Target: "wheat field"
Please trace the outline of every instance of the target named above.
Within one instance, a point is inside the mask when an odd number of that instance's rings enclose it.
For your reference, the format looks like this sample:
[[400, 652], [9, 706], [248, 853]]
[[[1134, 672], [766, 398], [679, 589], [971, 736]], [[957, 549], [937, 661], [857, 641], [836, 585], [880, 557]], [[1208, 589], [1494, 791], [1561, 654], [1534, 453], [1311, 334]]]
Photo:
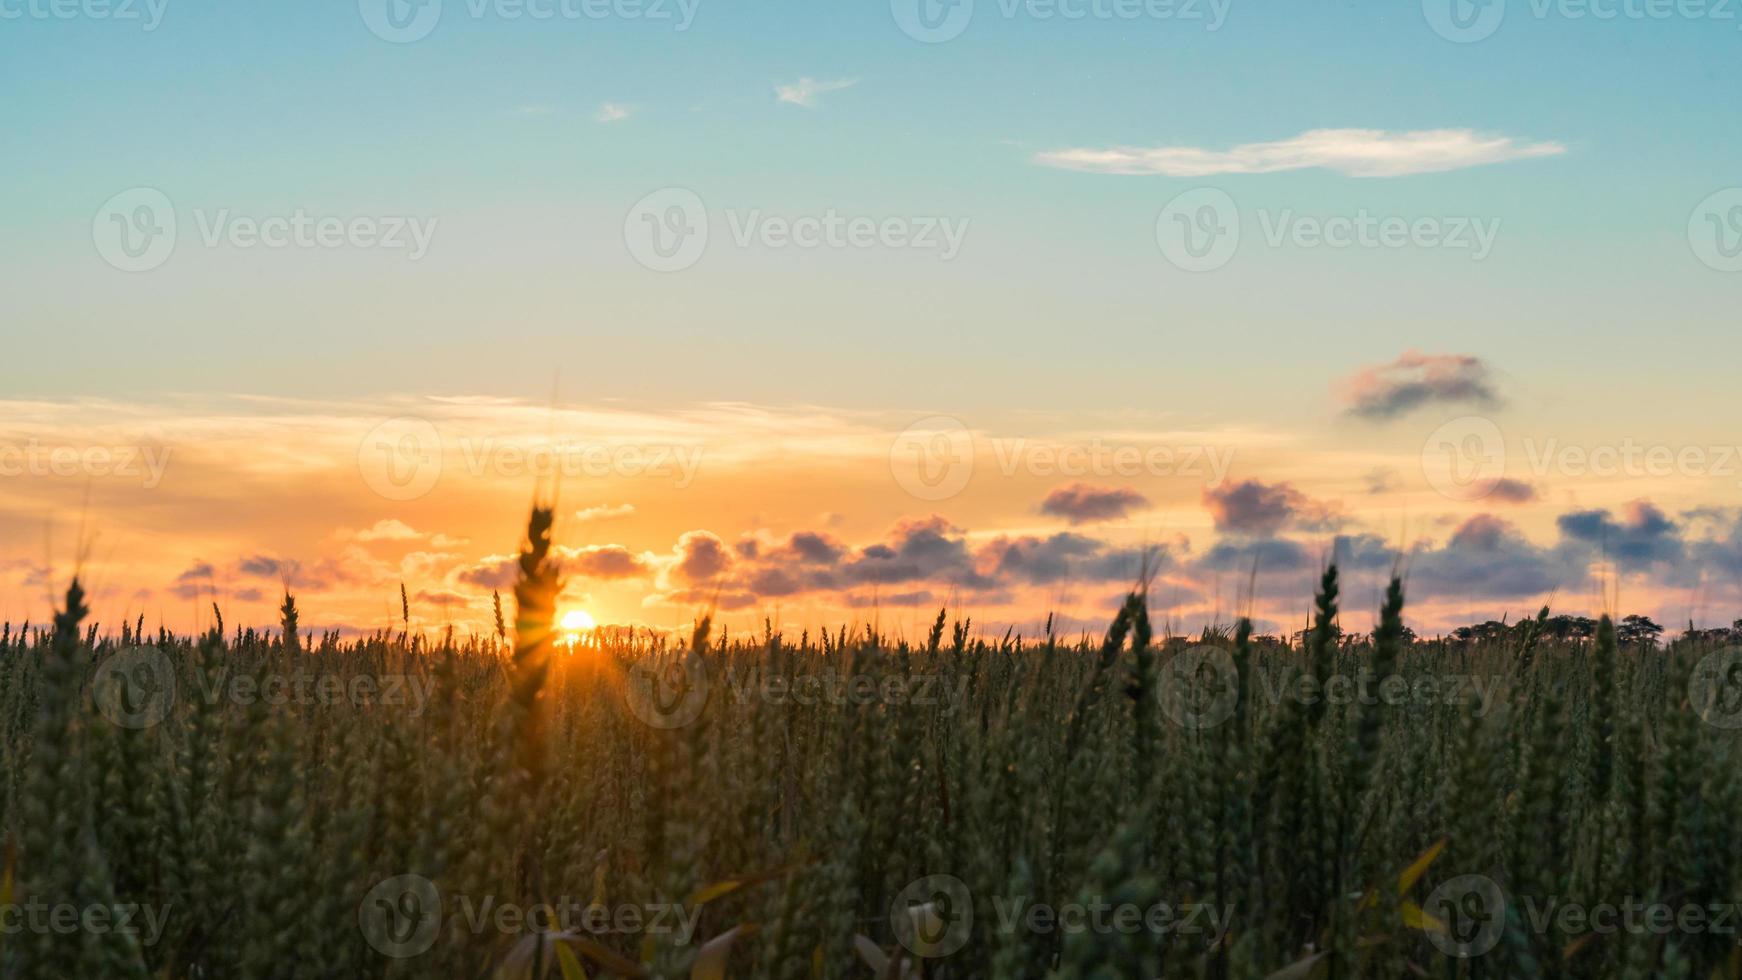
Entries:
[[727, 636], [701, 617], [688, 639], [597, 633], [568, 642], [551, 629], [561, 573], [550, 551], [551, 514], [536, 509], [493, 636], [421, 636], [408, 628], [357, 639], [302, 634], [291, 595], [278, 630], [212, 630], [196, 637], [99, 627], [75, 582], [51, 625], [6, 626], [0, 648], [5, 848], [0, 973], [22, 977], [759, 977], [1630, 978], [1742, 976], [1733, 915], [1742, 885], [1735, 656], [1716, 645], [1620, 646], [1606, 617], [1590, 642], [1547, 639], [1542, 616], [1480, 643], [1417, 639], [1403, 628], [1404, 584], [1394, 580], [1371, 636], [1341, 635], [1337, 569], [1325, 570], [1303, 645], [1254, 636], [1247, 621], [1187, 638], [1155, 634], [1139, 586], [1099, 640], [986, 635], [941, 613], [925, 642], [898, 641], [869, 630]]

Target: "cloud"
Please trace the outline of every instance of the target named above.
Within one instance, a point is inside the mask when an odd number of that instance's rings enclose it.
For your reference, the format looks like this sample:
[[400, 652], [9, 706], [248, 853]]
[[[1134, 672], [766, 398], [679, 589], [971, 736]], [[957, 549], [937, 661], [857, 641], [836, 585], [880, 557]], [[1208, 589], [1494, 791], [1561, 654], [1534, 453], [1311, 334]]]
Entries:
[[1505, 503], [1525, 503], [1537, 499], [1538, 493], [1535, 487], [1527, 482], [1511, 478], [1501, 478], [1496, 480], [1488, 495], [1488, 499]]
[[1371, 495], [1381, 495], [1389, 492], [1397, 487], [1399, 474], [1397, 468], [1381, 466], [1371, 469], [1362, 477], [1367, 493]]
[[1311, 531], [1332, 529], [1342, 523], [1341, 518], [1331, 506], [1315, 501], [1285, 481], [1270, 485], [1255, 479], [1228, 483], [1203, 490], [1202, 499], [1218, 530], [1268, 537], [1288, 528]]
[[732, 564], [732, 554], [718, 535], [703, 529], [683, 533], [674, 548], [675, 560], [669, 570], [676, 580], [691, 585], [706, 585], [718, 581]]
[[590, 546], [562, 553], [561, 567], [565, 575], [599, 579], [618, 579], [639, 577], [648, 571], [646, 560], [620, 545]]
[[[651, 574], [653, 567], [650, 556], [634, 554], [621, 545], [610, 544], [581, 547], [558, 546], [554, 549], [562, 574], [566, 577], [611, 580], [636, 578]], [[453, 582], [482, 589], [501, 590], [512, 587], [518, 576], [518, 558], [512, 555], [490, 555], [450, 572]]]
[[1166, 547], [1140, 548], [1115, 548], [1104, 542], [1073, 533], [1063, 532], [1043, 538], [1028, 536], [1015, 538], [999, 537], [983, 547], [976, 555], [976, 563], [985, 580], [1002, 584], [1023, 584], [1040, 585], [1071, 581], [1137, 580], [1144, 571], [1156, 572], [1168, 564], [1170, 557]]
[[241, 560], [238, 564], [237, 571], [246, 576], [260, 578], [281, 579], [294, 572], [295, 564], [263, 555], [256, 555]]
[[211, 591], [213, 586], [212, 582], [215, 570], [211, 563], [197, 560], [195, 563], [177, 575], [174, 583], [169, 590], [173, 594], [184, 599], [193, 599]]
[[620, 505], [603, 505], [586, 508], [576, 512], [574, 516], [579, 523], [590, 523], [608, 521], [627, 517], [637, 513], [634, 504], [622, 504]]
[[1481, 359], [1468, 355], [1430, 355], [1408, 350], [1393, 362], [1364, 368], [1340, 383], [1341, 394], [1350, 415], [1371, 420], [1386, 420], [1399, 417], [1419, 408], [1435, 404], [1467, 403], [1482, 406], [1494, 406], [1501, 402], [1489, 377], [1489, 369]]
[[431, 605], [444, 609], [464, 608], [474, 604], [472, 599], [459, 593], [443, 590], [421, 590], [411, 597], [414, 604]]
[[811, 108], [817, 107], [818, 96], [847, 89], [857, 84], [857, 79], [842, 79], [830, 81], [819, 81], [805, 76], [792, 84], [776, 86], [777, 99], [781, 102]]
[[1443, 548], [1434, 549], [1423, 547], [1412, 553], [1409, 569], [1409, 587], [1422, 596], [1514, 599], [1543, 596], [1559, 588], [1583, 584], [1584, 567], [1568, 556], [1530, 543], [1514, 525], [1493, 515], [1478, 514], [1461, 524]]
[[1557, 526], [1564, 536], [1599, 551], [1613, 560], [1622, 571], [1641, 571], [1657, 565], [1680, 562], [1686, 551], [1679, 526], [1654, 505], [1646, 501], [1634, 501], [1625, 507], [1620, 520], [1615, 520], [1607, 510], [1585, 510], [1563, 515], [1557, 519]]
[[371, 527], [354, 533], [355, 540], [367, 542], [384, 541], [401, 541], [418, 540], [423, 536], [408, 525], [396, 519], [382, 519]]
[[1557, 142], [1518, 143], [1513, 138], [1461, 129], [1394, 131], [1363, 129], [1319, 129], [1280, 141], [1241, 145], [1221, 151], [1189, 146], [1074, 148], [1038, 153], [1034, 159], [1038, 165], [1104, 174], [1198, 177], [1226, 174], [1254, 174], [1320, 168], [1356, 177], [1390, 177], [1443, 171], [1564, 153], [1566, 148]]
[[1042, 502], [1039, 510], [1044, 514], [1065, 518], [1073, 525], [1123, 519], [1132, 508], [1148, 507], [1148, 500], [1134, 491], [1126, 488], [1097, 487], [1082, 482], [1053, 490]]
[[595, 121], [601, 123], [611, 123], [628, 119], [634, 111], [630, 106], [614, 103], [604, 103], [595, 116]]

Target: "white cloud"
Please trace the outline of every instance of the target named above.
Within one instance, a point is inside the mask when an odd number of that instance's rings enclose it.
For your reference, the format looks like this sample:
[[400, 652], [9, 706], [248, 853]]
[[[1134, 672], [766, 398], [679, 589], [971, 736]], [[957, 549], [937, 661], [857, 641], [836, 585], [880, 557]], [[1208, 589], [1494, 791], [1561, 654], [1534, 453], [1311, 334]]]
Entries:
[[589, 507], [576, 512], [575, 516], [576, 520], [582, 523], [587, 523], [617, 519], [632, 516], [636, 511], [634, 504], [622, 504], [620, 505], [604, 505]]
[[604, 103], [595, 117], [596, 122], [609, 123], [623, 120], [629, 118], [632, 113], [631, 107], [614, 103]]
[[1038, 153], [1033, 160], [1044, 166], [1106, 174], [1196, 177], [1224, 174], [1253, 174], [1324, 167], [1354, 177], [1389, 177], [1451, 170], [1521, 159], [1563, 154], [1566, 148], [1558, 142], [1519, 143], [1508, 137], [1462, 129], [1399, 131], [1355, 129], [1325, 129], [1309, 131], [1287, 140], [1240, 145], [1224, 151], [1190, 146], [1075, 148]]
[[779, 101], [809, 108], [815, 108], [820, 95], [847, 89], [857, 84], [857, 79], [843, 79], [831, 81], [819, 81], [806, 77], [792, 84], [777, 86], [776, 91]]

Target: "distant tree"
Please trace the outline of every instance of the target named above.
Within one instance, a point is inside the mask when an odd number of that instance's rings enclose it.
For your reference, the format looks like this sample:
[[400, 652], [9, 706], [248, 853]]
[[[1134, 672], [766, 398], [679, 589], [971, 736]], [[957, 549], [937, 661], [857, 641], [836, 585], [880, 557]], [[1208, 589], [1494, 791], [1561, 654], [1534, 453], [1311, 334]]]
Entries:
[[1478, 624], [1460, 627], [1453, 631], [1452, 638], [1461, 642], [1487, 643], [1504, 640], [1514, 628], [1503, 622], [1491, 620]]
[[1543, 636], [1550, 639], [1563, 640], [1588, 639], [1594, 636], [1596, 624], [1590, 617], [1563, 615], [1550, 616], [1544, 623]]
[[1630, 615], [1623, 618], [1617, 626], [1616, 631], [1618, 641], [1623, 644], [1636, 644], [1646, 646], [1655, 645], [1658, 639], [1664, 631], [1663, 627], [1657, 624], [1647, 617], [1636, 615]]

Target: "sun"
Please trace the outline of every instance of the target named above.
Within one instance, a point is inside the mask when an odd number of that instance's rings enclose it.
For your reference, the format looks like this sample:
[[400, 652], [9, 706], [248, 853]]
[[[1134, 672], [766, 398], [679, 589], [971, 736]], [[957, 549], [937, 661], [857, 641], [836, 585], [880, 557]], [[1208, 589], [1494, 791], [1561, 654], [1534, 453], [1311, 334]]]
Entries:
[[567, 612], [560, 620], [561, 629], [571, 634], [579, 634], [596, 628], [596, 622], [593, 616], [586, 611], [577, 609]]

